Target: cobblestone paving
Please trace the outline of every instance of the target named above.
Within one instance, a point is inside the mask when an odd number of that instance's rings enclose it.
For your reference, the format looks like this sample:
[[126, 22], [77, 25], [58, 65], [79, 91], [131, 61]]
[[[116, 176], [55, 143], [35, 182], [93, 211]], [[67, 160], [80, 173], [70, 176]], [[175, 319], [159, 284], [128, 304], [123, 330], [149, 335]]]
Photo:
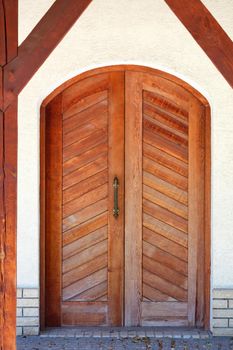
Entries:
[[17, 337], [17, 350], [76, 350], [74, 349], [83, 350], [233, 350], [233, 338], [225, 337], [211, 337], [207, 339], [184, 339], [162, 338], [161, 339], [145, 337], [119, 338], [121, 339], [109, 338], [65, 338], [61, 337], [57, 338], [34, 336], [26, 336], [24, 337]]

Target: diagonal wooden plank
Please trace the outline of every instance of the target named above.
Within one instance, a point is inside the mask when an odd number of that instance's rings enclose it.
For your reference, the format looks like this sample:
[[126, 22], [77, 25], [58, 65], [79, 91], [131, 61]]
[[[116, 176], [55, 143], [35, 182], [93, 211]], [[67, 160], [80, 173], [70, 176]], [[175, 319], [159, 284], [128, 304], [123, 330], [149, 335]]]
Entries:
[[[63, 95], [63, 119], [68, 118], [75, 114], [84, 114], [86, 110], [80, 111], [80, 107], [79, 103], [83, 100], [87, 98], [88, 96], [95, 95], [100, 92], [105, 92], [108, 98], [109, 82], [109, 77], [108, 73], [104, 73], [106, 74], [102, 74], [96, 75], [93, 79], [85, 78], [78, 81], [78, 84], [75, 83], [70, 85], [64, 90]], [[107, 100], [105, 99], [98, 103], [99, 105], [103, 105], [107, 106]], [[81, 122], [85, 122], [84, 118]], [[95, 110], [95, 105], [93, 105], [93, 106]]]
[[100, 114], [102, 115], [98, 115], [98, 118], [94, 118], [88, 123], [86, 123], [81, 126], [79, 126], [79, 122], [78, 117], [75, 127], [70, 130], [70, 132], [66, 133], [64, 131], [64, 127], [63, 130], [63, 147], [66, 147], [77, 141], [83, 139], [87, 137], [91, 134], [100, 129], [106, 128], [107, 124], [107, 114]]
[[63, 244], [64, 246], [71, 243], [76, 240], [81, 238], [98, 229], [108, 224], [108, 213], [106, 212], [102, 214], [93, 218], [74, 228], [63, 233]]
[[177, 300], [182, 301], [187, 301], [187, 291], [165, 280], [160, 277], [155, 275], [148, 271], [144, 269], [143, 270], [143, 278], [145, 283], [156, 289], [156, 288], [163, 293]]
[[79, 280], [84, 278], [103, 268], [107, 267], [107, 254], [103, 254], [94, 258], [70, 271], [64, 274], [63, 275], [63, 288], [68, 286], [74, 283]]
[[179, 174], [148, 158], [144, 157], [143, 162], [143, 170], [147, 171], [153, 175], [155, 175], [161, 179], [177, 187], [182, 190], [187, 191], [188, 187], [188, 182], [187, 178]]
[[[106, 99], [95, 105], [89, 107], [89, 108], [77, 113], [76, 110], [76, 105], [69, 108], [67, 113], [66, 109], [63, 113], [63, 131], [64, 135], [71, 132], [72, 131], [76, 128], [80, 128], [84, 125], [88, 124], [97, 119], [101, 115], [107, 116], [107, 108], [108, 102]], [[70, 117], [64, 117], [68, 115]]]
[[153, 231], [156, 227], [156, 232], [170, 240], [176, 242], [182, 246], [187, 248], [188, 244], [188, 235], [181, 231], [176, 229], [157, 219], [145, 213], [143, 213], [143, 226]]
[[63, 190], [78, 184], [80, 182], [89, 177], [93, 176], [93, 175], [106, 169], [107, 167], [107, 156], [104, 154], [102, 154], [92, 162], [68, 174], [63, 177]]
[[83, 292], [72, 298], [72, 300], [79, 301], [97, 301], [95, 300], [102, 301], [107, 301], [107, 281], [104, 281], [93, 287]]
[[107, 240], [104, 240], [84, 250], [79, 253], [74, 255], [67, 259], [63, 260], [63, 273], [66, 273], [74, 269], [83, 264], [87, 263], [87, 262], [92, 260], [96, 257], [103, 254], [107, 253]]
[[146, 130], [144, 130], [143, 136], [144, 142], [145, 142], [153, 146], [158, 148], [167, 153], [187, 163], [188, 163], [188, 156], [187, 149], [178, 145], [177, 145], [169, 140], [162, 137], [156, 133], [150, 132]]
[[177, 147], [179, 146], [185, 148], [187, 148], [188, 143], [187, 138], [187, 137], [180, 136], [175, 133], [173, 129], [169, 129], [164, 127], [164, 124], [162, 124], [144, 114], [144, 118], [143, 122], [144, 130], [150, 132], [157, 134], [166, 139], [174, 143]]
[[154, 146], [148, 144], [144, 142], [143, 145], [143, 153], [147, 158], [151, 159], [168, 168], [182, 175], [187, 177], [188, 175], [188, 167], [187, 163], [185, 163], [174, 157], [166, 153]]
[[70, 159], [63, 164], [63, 175], [66, 175], [79, 168], [88, 164], [89, 163], [93, 162], [97, 157], [101, 155], [105, 155], [107, 159], [107, 154], [108, 148], [107, 143], [103, 143], [97, 146], [99, 147], [95, 147], [81, 154]]
[[143, 268], [153, 274], [160, 277], [165, 280], [183, 289], [187, 290], [187, 277], [157, 262], [156, 262], [150, 258], [145, 256], [143, 256]]
[[143, 198], [144, 198], [170, 211], [175, 214], [180, 216], [185, 219], [189, 218], [188, 217], [188, 207], [174, 200], [160, 192], [152, 188], [145, 185], [143, 185]]
[[108, 193], [108, 185], [104, 184], [87, 193], [82, 196], [81, 196], [76, 199], [69, 202], [64, 205], [63, 206], [63, 218], [67, 217], [73, 214], [98, 201], [107, 197]]
[[200, 0], [164, 0], [179, 19], [209, 58], [233, 89], [233, 42], [217, 21]]
[[89, 234], [82, 237], [63, 247], [63, 259], [65, 259], [91, 246], [92, 246], [101, 241], [107, 239], [107, 235], [108, 231], [107, 229], [107, 225], [103, 227], [98, 229], [97, 229]]
[[143, 242], [143, 254], [148, 257], [165, 265], [170, 268], [187, 276], [188, 270], [187, 272], [188, 268], [187, 263], [160, 249], [144, 241]]
[[[143, 98], [144, 100], [162, 110], [176, 118], [181, 119], [183, 123], [188, 123], [188, 110], [184, 109], [186, 98], [183, 91], [179, 96], [180, 100], [177, 99], [176, 102], [174, 101], [172, 88], [169, 82], [162, 81], [163, 87], [161, 89], [161, 81], [158, 77], [154, 77], [154, 88], [150, 85], [149, 89], [153, 91], [149, 91], [143, 90]], [[177, 85], [176, 90], [180, 88]], [[164, 90], [164, 85], [166, 87]], [[156, 86], [155, 84], [156, 81]]]
[[148, 214], [169, 225], [173, 227], [186, 233], [188, 232], [188, 221], [159, 206], [147, 200], [143, 199], [143, 211]]
[[[93, 93], [80, 99], [77, 103], [73, 104], [71, 107], [64, 111], [63, 116], [63, 120], [69, 118], [72, 114], [77, 114], [91, 108], [91, 107], [95, 108], [97, 104], [106, 100], [108, 95], [106, 90], [102, 91], [98, 91], [100, 92]], [[103, 104], [107, 106], [107, 101]]]
[[107, 128], [103, 128], [94, 132], [88, 136], [75, 142], [68, 146], [63, 148], [63, 161], [66, 161], [73, 157], [81, 154], [86, 151], [103, 143], [103, 142], [107, 142]]
[[65, 35], [91, 2], [91, 0], [56, 0], [47, 12], [20, 46], [18, 50], [18, 56], [11, 61], [5, 68], [6, 106], [15, 98], [28, 82]]
[[79, 197], [92, 190], [99, 186], [105, 184], [108, 180], [107, 171], [105, 168], [105, 170], [98, 172], [95, 174], [85, 179], [70, 187], [63, 191], [63, 204], [64, 204]]
[[184, 247], [180, 245], [175, 242], [168, 239], [163, 236], [156, 233], [156, 228], [155, 226], [155, 231], [152, 231], [144, 227], [143, 230], [143, 240], [169, 253], [184, 261], [188, 262], [188, 253], [187, 248]]
[[181, 135], [187, 139], [188, 135], [188, 126], [185, 122], [181, 121], [173, 116], [172, 116], [165, 110], [158, 108], [157, 106], [150, 103], [144, 101], [143, 104], [143, 113], [151, 118], [156, 120], [163, 124], [164, 126], [166, 125], [170, 130], [170, 128], [174, 131], [172, 132], [177, 132], [177, 134]]
[[63, 301], [72, 299], [72, 298], [88, 289], [93, 287], [98, 284], [107, 280], [107, 270], [108, 269], [104, 268], [96, 272], [91, 275], [84, 278], [63, 289]]
[[150, 301], [175, 301], [175, 299], [169, 296], [154, 288], [153, 288], [145, 283], [143, 283], [143, 294], [144, 298], [148, 299]]
[[70, 229], [75, 226], [77, 226], [92, 218], [93, 217], [98, 215], [106, 211], [108, 207], [107, 208], [108, 203], [107, 196], [106, 198], [99, 201], [87, 207], [82, 209], [70, 216], [63, 219], [63, 230], [66, 231]]
[[171, 198], [175, 199], [177, 201], [186, 205], [187, 205], [188, 201], [188, 196], [186, 191], [182, 190], [175, 186], [159, 178], [148, 172], [144, 171], [143, 174], [143, 183], [148, 186], [166, 195]]

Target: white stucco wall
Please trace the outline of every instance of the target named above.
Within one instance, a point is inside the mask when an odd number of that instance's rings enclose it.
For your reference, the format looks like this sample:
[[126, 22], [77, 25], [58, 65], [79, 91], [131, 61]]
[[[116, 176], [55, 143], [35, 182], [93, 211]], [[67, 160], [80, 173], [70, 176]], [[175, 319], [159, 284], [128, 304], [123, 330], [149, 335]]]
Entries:
[[[233, 287], [233, 261], [232, 257], [233, 247], [233, 121], [233, 91], [218, 71], [167, 6], [163, 0], [94, 0], [83, 15], [43, 65], [20, 95], [19, 100], [18, 209], [18, 287], [37, 287], [39, 283], [39, 108], [42, 101], [53, 89], [69, 78], [93, 67], [124, 63], [139, 64], [162, 69], [180, 77], [188, 82], [206, 96], [212, 107], [212, 269], [213, 287]], [[20, 28], [19, 34], [21, 42], [53, 2], [53, 0], [19, 0], [20, 10], [19, 24]], [[233, 5], [232, 0], [204, 0], [205, 5], [210, 9], [230, 36], [233, 37]]]

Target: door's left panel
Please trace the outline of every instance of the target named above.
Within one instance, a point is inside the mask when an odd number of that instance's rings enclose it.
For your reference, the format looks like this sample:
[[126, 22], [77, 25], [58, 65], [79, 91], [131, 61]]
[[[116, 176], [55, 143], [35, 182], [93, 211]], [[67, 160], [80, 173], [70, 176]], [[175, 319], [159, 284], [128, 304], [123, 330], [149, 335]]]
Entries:
[[[49, 297], [51, 304], [55, 295], [57, 305], [51, 307], [58, 312], [56, 323], [62, 325], [122, 325], [123, 293], [123, 211], [118, 219], [114, 219], [112, 214], [113, 204], [113, 178], [117, 175], [123, 185], [124, 171], [123, 167], [124, 159], [124, 74], [120, 72], [113, 72], [96, 75], [79, 81], [62, 92], [60, 99], [60, 116], [59, 126], [61, 130], [58, 141], [59, 145], [55, 152], [59, 160], [59, 164], [53, 164], [52, 168], [56, 174], [51, 174], [59, 181], [52, 183], [53, 191], [58, 201], [54, 200], [50, 228], [55, 227], [54, 237], [50, 244], [49, 250], [56, 252], [57, 257], [50, 267], [51, 284], [53, 271], [57, 277], [57, 284], [53, 287], [53, 297]], [[122, 185], [119, 189], [119, 200], [123, 202], [124, 189]], [[114, 153], [115, 145], [119, 150], [117, 161]], [[118, 235], [115, 235], [116, 226]]]

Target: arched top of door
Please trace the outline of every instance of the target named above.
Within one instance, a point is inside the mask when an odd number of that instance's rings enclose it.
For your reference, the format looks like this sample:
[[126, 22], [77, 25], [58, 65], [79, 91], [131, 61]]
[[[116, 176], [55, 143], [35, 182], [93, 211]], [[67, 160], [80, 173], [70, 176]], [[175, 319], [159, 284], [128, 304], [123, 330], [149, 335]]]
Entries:
[[97, 75], [103, 73], [117, 71], [129, 71], [140, 72], [149, 74], [157, 76], [174, 83], [183, 88], [198, 99], [202, 105], [209, 108], [210, 106], [208, 100], [197, 90], [188, 83], [172, 74], [153, 68], [145, 66], [138, 65], [126, 64], [127, 65], [121, 64], [123, 65], [114, 65], [95, 68], [81, 73], [65, 82], [58, 87], [46, 97], [43, 101], [41, 105], [42, 111], [50, 101], [56, 96], [67, 88], [76, 83], [86, 78]]

